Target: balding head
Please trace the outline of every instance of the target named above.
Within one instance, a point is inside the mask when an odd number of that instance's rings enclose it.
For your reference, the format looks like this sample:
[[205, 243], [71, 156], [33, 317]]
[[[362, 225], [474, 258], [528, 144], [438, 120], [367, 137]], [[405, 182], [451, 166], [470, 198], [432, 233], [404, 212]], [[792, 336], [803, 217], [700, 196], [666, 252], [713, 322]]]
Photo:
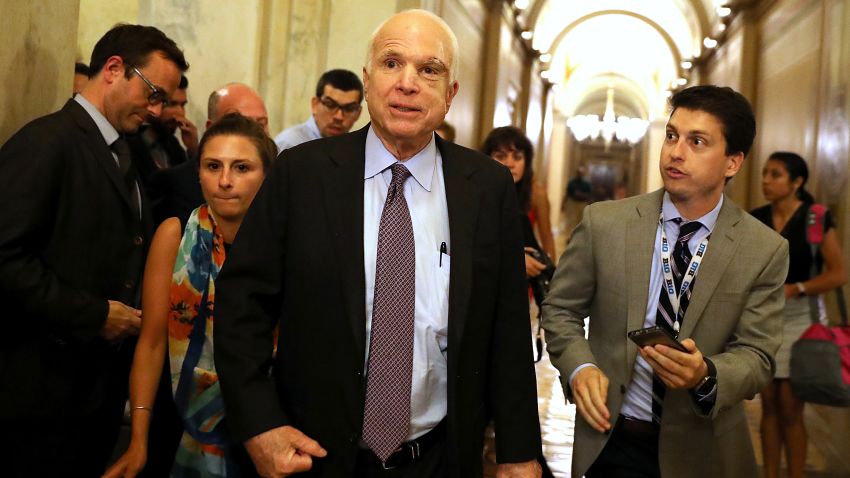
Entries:
[[443, 121], [458, 90], [456, 56], [457, 42], [449, 27], [437, 16], [422, 10], [408, 10], [391, 17], [379, 27], [373, 35], [369, 47], [369, 55], [363, 74], [367, 104], [370, 115], [372, 129], [387, 149], [397, 158], [403, 161], [415, 155], [432, 140], [434, 131]]
[[457, 60], [458, 42], [455, 34], [444, 20], [430, 11], [419, 9], [411, 9], [399, 13], [386, 20], [376, 28], [370, 39], [367, 51], [365, 67], [367, 71], [371, 69], [371, 63], [375, 52], [376, 42], [384, 31], [401, 26], [406, 27], [413, 25], [421, 25], [427, 28], [436, 28], [437, 33], [441, 35], [445, 48], [442, 56], [450, 62], [449, 69], [449, 82], [452, 83], [457, 79], [459, 68]]
[[268, 115], [264, 102], [257, 92], [250, 87], [242, 83], [229, 83], [217, 89], [211, 93], [208, 103], [208, 119], [206, 125], [207, 129], [215, 121], [230, 113], [237, 112], [244, 116], [257, 121], [268, 132]]

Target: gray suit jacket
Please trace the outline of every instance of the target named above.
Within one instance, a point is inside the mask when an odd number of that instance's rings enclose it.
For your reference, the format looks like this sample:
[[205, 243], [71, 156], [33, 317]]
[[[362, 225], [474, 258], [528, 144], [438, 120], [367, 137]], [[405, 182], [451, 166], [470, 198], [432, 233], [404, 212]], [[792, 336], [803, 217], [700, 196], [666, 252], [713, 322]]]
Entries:
[[[718, 391], [714, 408], [706, 416], [695, 405], [688, 391], [668, 391], [665, 398], [659, 449], [662, 476], [720, 477], [756, 477], [755, 462], [741, 400], [751, 398], [772, 379], [774, 365], [773, 356], [780, 344], [784, 299], [782, 286], [788, 271], [788, 242], [725, 198], [694, 288], [692, 298], [682, 323], [680, 339], [692, 338], [705, 356], [709, 357], [717, 367]], [[554, 365], [559, 369], [566, 396], [571, 397], [567, 378], [582, 363], [594, 363], [609, 377], [608, 408], [614, 418], [619, 414], [626, 389], [630, 384], [638, 348], [627, 339], [627, 332], [644, 326], [652, 257], [663, 190], [615, 202], [596, 203], [585, 209], [584, 215], [561, 259], [543, 313], [548, 350]], [[597, 433], [581, 417], [577, 420], [572, 476], [582, 476], [599, 455], [609, 435]], [[589, 339], [585, 339], [584, 318], [589, 316]]]

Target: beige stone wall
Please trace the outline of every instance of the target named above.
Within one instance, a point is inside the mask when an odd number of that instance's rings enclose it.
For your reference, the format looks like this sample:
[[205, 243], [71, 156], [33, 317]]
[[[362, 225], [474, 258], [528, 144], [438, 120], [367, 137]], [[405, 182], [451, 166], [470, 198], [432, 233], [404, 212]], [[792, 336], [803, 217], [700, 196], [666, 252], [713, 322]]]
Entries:
[[25, 2], [17, 0], [0, 0], [0, 15], [2, 23], [0, 30], [0, 65], [4, 65], [0, 73], [0, 144], [4, 143], [13, 133], [30, 120], [59, 109], [72, 94], [73, 69], [76, 53], [74, 40], [77, 36], [77, 18], [80, 0], [54, 0], [48, 5], [42, 2]]
[[77, 35], [77, 60], [89, 64], [92, 50], [95, 44], [103, 35], [107, 31], [117, 23], [137, 23], [139, 12], [139, 0], [79, 0], [79, 27]]

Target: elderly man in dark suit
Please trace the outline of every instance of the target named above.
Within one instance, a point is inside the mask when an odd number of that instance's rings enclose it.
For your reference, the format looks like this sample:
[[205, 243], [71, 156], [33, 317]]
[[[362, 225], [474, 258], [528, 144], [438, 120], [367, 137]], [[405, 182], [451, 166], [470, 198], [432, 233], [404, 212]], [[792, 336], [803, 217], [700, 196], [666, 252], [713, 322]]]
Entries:
[[[115, 444], [125, 401], [132, 343], [127, 340], [138, 333], [140, 285], [150, 231], [150, 216], [123, 134], [135, 131], [147, 115], [159, 115], [163, 100], [177, 88], [181, 73], [189, 67], [175, 43], [154, 27], [120, 25], [107, 32], [95, 46], [91, 58], [92, 77], [82, 91], [57, 112], [24, 125], [0, 150], [0, 261], [0, 297], [4, 329], [0, 337], [0, 453], [4, 476], [99, 476]], [[141, 407], [135, 413], [150, 413]]]
[[[507, 170], [489, 157], [443, 141], [434, 135], [457, 91], [457, 42], [448, 26], [433, 14], [416, 9], [392, 16], [374, 34], [363, 74], [371, 124], [357, 132], [302, 144], [283, 152], [247, 215], [217, 284], [216, 359], [230, 428], [235, 439], [244, 442], [261, 475], [272, 478], [306, 470], [305, 476], [481, 477], [483, 430], [489, 419], [495, 420], [498, 477], [539, 477], [540, 440], [518, 208], [513, 183]], [[276, 356], [273, 350], [275, 326], [279, 327]]]

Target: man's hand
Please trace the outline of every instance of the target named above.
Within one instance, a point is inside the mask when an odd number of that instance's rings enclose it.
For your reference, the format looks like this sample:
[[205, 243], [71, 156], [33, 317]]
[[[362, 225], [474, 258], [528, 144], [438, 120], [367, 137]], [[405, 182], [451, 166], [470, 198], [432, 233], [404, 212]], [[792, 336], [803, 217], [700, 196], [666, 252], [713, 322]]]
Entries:
[[607, 407], [607, 394], [609, 381], [605, 374], [596, 366], [589, 366], [580, 370], [575, 376], [571, 384], [573, 399], [582, 417], [595, 429], [601, 433], [611, 429], [610, 413]]
[[535, 460], [521, 463], [504, 463], [497, 466], [496, 478], [540, 478], [542, 474], [542, 469], [539, 463]]
[[178, 118], [178, 125], [180, 132], [182, 142], [189, 156], [193, 156], [197, 151], [199, 143], [198, 131], [195, 125], [191, 121], [184, 117]]
[[317, 442], [293, 427], [289, 426], [284, 426], [269, 430], [251, 438], [245, 442], [245, 447], [250, 456], [259, 474], [264, 478], [280, 478], [296, 473], [310, 470], [312, 466], [312, 457], [324, 457], [328, 454]]
[[640, 354], [652, 367], [657, 375], [669, 389], [693, 389], [708, 373], [708, 368], [701, 353], [692, 339], [685, 339], [680, 343], [688, 350], [688, 354], [663, 345], [648, 346], [640, 348]]
[[525, 256], [526, 274], [528, 278], [537, 277], [546, 267], [545, 265], [532, 257], [530, 253], [535, 251], [535, 249], [530, 247], [525, 247]]
[[138, 335], [141, 323], [141, 317], [142, 311], [128, 306], [118, 301], [108, 300], [108, 313], [107, 318], [100, 332], [100, 336], [108, 340], [117, 340], [132, 335]]

